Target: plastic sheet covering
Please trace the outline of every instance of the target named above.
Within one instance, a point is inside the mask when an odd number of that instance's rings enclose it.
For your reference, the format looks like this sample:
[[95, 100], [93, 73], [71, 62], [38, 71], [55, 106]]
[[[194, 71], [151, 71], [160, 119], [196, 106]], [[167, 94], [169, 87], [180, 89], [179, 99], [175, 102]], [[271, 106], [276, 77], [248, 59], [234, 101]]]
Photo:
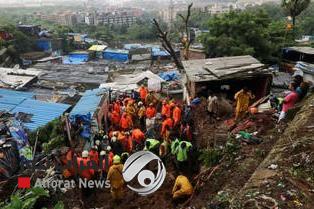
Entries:
[[19, 154], [16, 141], [14, 140], [9, 140], [1, 139], [0, 152], [1, 157], [0, 160], [0, 180], [4, 180], [10, 177], [16, 173], [19, 168]]
[[314, 75], [314, 66], [313, 64], [309, 64], [304, 62], [299, 61], [295, 66], [297, 68], [301, 69], [303, 72], [308, 73]]
[[69, 56], [65, 56], [63, 59], [63, 64], [82, 64], [88, 61], [89, 59], [89, 55], [87, 54], [70, 54]]
[[157, 92], [161, 90], [161, 82], [160, 80], [150, 79], [148, 81], [148, 89], [149, 91], [153, 91]]
[[118, 50], [106, 49], [103, 54], [103, 58], [106, 60], [112, 60], [114, 61], [125, 62], [129, 60], [129, 52], [126, 50]]
[[83, 125], [82, 130], [80, 133], [80, 136], [85, 139], [90, 139], [90, 138], [92, 134], [91, 129], [92, 115], [89, 113], [85, 115], [78, 115], [80, 114], [74, 115], [73, 114], [70, 118], [71, 124], [76, 124], [80, 122], [82, 122]]
[[177, 71], [169, 71], [167, 72], [161, 72], [159, 75], [161, 78], [167, 81], [179, 80], [180, 78], [180, 73]]
[[51, 42], [50, 40], [44, 39], [40, 39], [36, 41], [36, 44], [37, 48], [43, 51], [50, 51], [52, 49]]
[[9, 128], [10, 133], [12, 137], [16, 142], [17, 144], [17, 148], [19, 152], [21, 162], [24, 163], [28, 161], [32, 160], [32, 150], [30, 146], [29, 145], [29, 141], [26, 133], [21, 125], [18, 121], [14, 121], [12, 125]]

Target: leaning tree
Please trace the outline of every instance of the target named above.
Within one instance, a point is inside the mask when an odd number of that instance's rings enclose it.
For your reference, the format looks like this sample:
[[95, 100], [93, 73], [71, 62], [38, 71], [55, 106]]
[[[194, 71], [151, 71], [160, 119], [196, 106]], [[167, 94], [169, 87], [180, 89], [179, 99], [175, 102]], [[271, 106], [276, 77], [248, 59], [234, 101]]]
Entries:
[[296, 18], [298, 16], [308, 7], [311, 1], [312, 0], [282, 0], [282, 6], [286, 13], [291, 16], [292, 20], [293, 26], [295, 26]]

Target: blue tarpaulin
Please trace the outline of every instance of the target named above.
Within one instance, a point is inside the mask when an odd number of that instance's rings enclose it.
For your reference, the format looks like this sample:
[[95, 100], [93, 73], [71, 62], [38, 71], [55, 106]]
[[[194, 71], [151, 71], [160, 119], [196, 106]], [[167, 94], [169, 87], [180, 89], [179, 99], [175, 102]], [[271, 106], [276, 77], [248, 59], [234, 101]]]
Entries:
[[[170, 54], [165, 50], [160, 48], [153, 47], [152, 50], [152, 54], [153, 60], [157, 60], [158, 58], [159, 57], [163, 59], [167, 58], [165, 59], [171, 58]], [[180, 51], [176, 50], [175, 52], [178, 58], [179, 56], [180, 58]]]
[[64, 57], [63, 60], [63, 64], [82, 64], [88, 61], [89, 59], [89, 54], [87, 53], [72, 53], [72, 54], [70, 53], [69, 55]]
[[166, 72], [161, 72], [159, 75], [160, 77], [166, 81], [168, 81], [179, 80], [180, 78], [180, 73], [177, 71], [170, 71]]
[[27, 160], [28, 161], [32, 160], [32, 150], [29, 144], [29, 141], [27, 135], [22, 126], [21, 122], [20, 122], [16, 120], [16, 121], [13, 122], [12, 126], [9, 127], [9, 130], [12, 137], [16, 142], [17, 144], [17, 148], [19, 152], [20, 158], [20, 159], [24, 164]]
[[90, 138], [92, 133], [91, 132], [91, 125], [92, 117], [91, 113], [89, 113], [85, 115], [76, 114], [78, 115], [71, 115], [70, 120], [72, 124], [78, 123], [79, 121], [82, 122], [82, 129], [84, 129], [80, 132], [80, 136], [86, 139], [88, 139]]
[[52, 49], [51, 41], [47, 39], [40, 39], [36, 41], [36, 44], [37, 48], [43, 51], [51, 51]]
[[103, 58], [106, 60], [110, 60], [114, 61], [125, 62], [129, 60], [129, 51], [125, 50], [106, 49], [103, 53]]

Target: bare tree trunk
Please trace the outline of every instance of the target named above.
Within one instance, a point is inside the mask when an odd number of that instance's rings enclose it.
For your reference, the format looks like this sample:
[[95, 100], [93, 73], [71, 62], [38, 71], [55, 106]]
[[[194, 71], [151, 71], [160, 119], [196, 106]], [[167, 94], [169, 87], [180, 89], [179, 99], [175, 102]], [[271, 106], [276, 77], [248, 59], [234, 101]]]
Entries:
[[163, 47], [170, 55], [173, 59], [176, 65], [180, 72], [183, 68], [183, 66], [181, 61], [176, 55], [175, 50], [174, 50], [170, 41], [168, 37], [168, 33], [163, 31], [160, 26], [157, 20], [155, 19], [153, 19], [154, 25], [155, 25], [158, 32], [158, 36], [161, 42]]
[[191, 9], [193, 5], [193, 3], [191, 3], [188, 7], [188, 9], [186, 17], [185, 17], [181, 14], [178, 15], [182, 18], [182, 19], [185, 25], [185, 31], [187, 38], [187, 40], [183, 42], [184, 48], [184, 59], [187, 60], [189, 59], [189, 51], [191, 43], [191, 38], [189, 28], [189, 22], [191, 14]]

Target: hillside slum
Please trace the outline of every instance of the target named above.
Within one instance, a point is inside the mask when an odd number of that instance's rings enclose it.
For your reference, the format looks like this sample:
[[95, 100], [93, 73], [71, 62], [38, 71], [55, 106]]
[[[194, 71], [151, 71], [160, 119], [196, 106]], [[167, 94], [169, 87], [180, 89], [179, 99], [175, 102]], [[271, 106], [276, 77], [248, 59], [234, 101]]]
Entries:
[[[64, 55], [54, 56], [52, 42], [42, 39], [37, 43], [41, 48], [50, 50], [49, 56], [32, 58], [33, 54], [24, 54], [23, 59], [28, 69], [1, 68], [0, 111], [1, 136], [0, 145], [0, 198], [4, 205], [12, 204], [10, 197], [14, 194], [26, 200], [28, 192], [35, 194], [34, 187], [38, 178], [50, 182], [58, 180], [99, 179], [110, 179], [113, 168], [126, 162], [129, 156], [141, 150], [148, 150], [158, 156], [166, 167], [166, 177], [160, 188], [148, 196], [141, 196], [124, 185], [125, 181], [114, 190], [103, 188], [86, 189], [59, 187], [55, 189], [46, 189], [46, 195], [38, 197], [34, 203], [34, 208], [52, 208], [60, 200], [66, 208], [246, 208], [312, 208], [313, 202], [314, 177], [312, 168], [313, 160], [313, 67], [304, 59], [314, 55], [310, 48], [288, 48], [284, 50], [286, 57], [280, 66], [268, 67], [251, 56], [241, 56], [205, 59], [191, 59], [183, 62], [184, 70], [179, 70], [173, 65], [170, 55], [158, 45], [127, 44], [119, 49], [109, 49], [104, 44], [98, 43], [88, 48], [85, 43], [87, 36], [80, 34], [68, 34], [81, 50]], [[57, 165], [65, 165], [68, 160], [77, 159], [81, 161], [99, 160], [101, 156], [108, 156], [108, 166], [86, 172], [69, 169], [61, 170]], [[18, 183], [19, 177], [30, 177], [31, 189], [22, 188]], [[175, 191], [178, 178], [184, 178], [185, 190]], [[294, 53], [307, 54], [299, 57]], [[116, 173], [121, 178], [122, 174]]]

